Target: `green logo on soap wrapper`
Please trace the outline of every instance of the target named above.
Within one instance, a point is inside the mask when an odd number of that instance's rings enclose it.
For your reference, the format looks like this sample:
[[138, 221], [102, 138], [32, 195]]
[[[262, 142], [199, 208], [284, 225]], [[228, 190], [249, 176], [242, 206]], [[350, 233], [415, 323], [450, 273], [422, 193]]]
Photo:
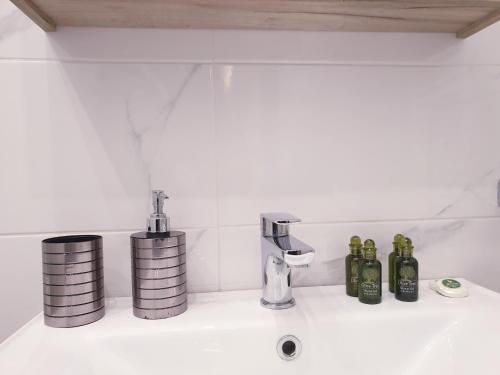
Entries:
[[452, 279], [444, 279], [442, 282], [443, 285], [449, 288], [454, 288], [452, 289], [458, 288], [462, 285], [461, 284], [459, 281]]

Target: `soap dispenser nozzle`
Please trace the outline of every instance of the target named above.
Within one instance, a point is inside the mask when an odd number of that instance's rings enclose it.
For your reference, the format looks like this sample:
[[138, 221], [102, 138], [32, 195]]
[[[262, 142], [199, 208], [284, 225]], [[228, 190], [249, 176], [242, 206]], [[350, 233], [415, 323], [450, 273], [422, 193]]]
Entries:
[[152, 196], [153, 212], [150, 216], [148, 220], [148, 232], [155, 233], [164, 233], [169, 231], [170, 227], [169, 219], [163, 211], [164, 200], [169, 198], [168, 197], [163, 190], [152, 190]]

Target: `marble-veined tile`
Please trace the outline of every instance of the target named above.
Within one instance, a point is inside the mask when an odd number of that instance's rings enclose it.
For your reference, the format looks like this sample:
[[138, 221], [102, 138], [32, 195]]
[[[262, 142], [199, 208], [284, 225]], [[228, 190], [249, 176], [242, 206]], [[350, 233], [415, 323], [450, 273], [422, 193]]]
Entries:
[[496, 67], [389, 67], [295, 65], [223, 65], [218, 67], [215, 74], [219, 212], [221, 225], [237, 225], [256, 224], [261, 211], [288, 211], [300, 217], [306, 222], [331, 222], [459, 217], [497, 216], [500, 212], [496, 202], [496, 182], [499, 176], [500, 158], [496, 144], [500, 134], [500, 108], [495, 104], [500, 92], [500, 69]]
[[0, 66], [0, 79], [4, 95], [1, 109], [2, 125], [0, 131], [5, 142], [0, 150], [2, 179], [0, 183], [0, 192], [5, 198], [0, 216], [1, 233], [18, 233], [87, 230], [120, 230], [143, 227], [151, 210], [150, 189], [164, 189], [171, 198], [165, 208], [172, 217], [172, 224], [178, 227], [210, 227], [216, 224], [215, 181], [213, 147], [212, 103], [209, 66], [193, 64], [115, 64], [32, 62], [18, 63], [2, 62]]

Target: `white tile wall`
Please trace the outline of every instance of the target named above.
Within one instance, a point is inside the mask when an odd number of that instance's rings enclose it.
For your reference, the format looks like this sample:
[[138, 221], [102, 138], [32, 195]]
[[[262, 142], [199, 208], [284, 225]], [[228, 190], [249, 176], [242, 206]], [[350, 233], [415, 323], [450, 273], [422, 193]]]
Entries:
[[[216, 218], [212, 115], [210, 96], [210, 67], [193, 64], [104, 64], [92, 63], [22, 62], [6, 60], [0, 62], [0, 79], [5, 96], [1, 113], [4, 124], [1, 131], [6, 144], [2, 149], [2, 157], [12, 162], [2, 164], [4, 182], [0, 187], [0, 194], [9, 198], [0, 214], [3, 233], [75, 231], [80, 230], [112, 230], [142, 227], [150, 205], [145, 199], [151, 187], [168, 186], [169, 193], [176, 198], [169, 207], [177, 225], [185, 227], [200, 227], [215, 226]], [[189, 139], [189, 144], [183, 143], [182, 139]]]
[[346, 33], [277, 31], [272, 33], [264, 31], [233, 31], [222, 30], [214, 32], [214, 60], [221, 63], [293, 63], [323, 64], [388, 65], [415, 65], [498, 64], [500, 60], [500, 50], [494, 47], [498, 42], [499, 25], [495, 25], [463, 41], [450, 34], [400, 33]]
[[221, 225], [257, 223], [259, 211], [291, 211], [308, 222], [329, 222], [475, 216], [495, 216], [499, 212], [496, 202], [496, 180], [499, 176], [500, 158], [496, 141], [500, 138], [500, 108], [497, 104], [500, 97], [500, 67], [413, 67], [310, 65], [222, 65], [215, 69], [215, 112], [217, 128], [219, 213]]
[[149, 209], [149, 189], [164, 188], [173, 198], [166, 204], [174, 227], [188, 232], [188, 287], [191, 292], [252, 288], [260, 286], [260, 262], [258, 214], [263, 211], [289, 211], [305, 220], [292, 231], [317, 249], [316, 262], [308, 269], [295, 272], [296, 285], [342, 284], [346, 240], [354, 233], [377, 240], [380, 258], [385, 260], [393, 233], [403, 231], [414, 239], [423, 277], [463, 276], [500, 292], [494, 263], [490, 261], [499, 242], [500, 211], [496, 203], [496, 186], [500, 173], [500, 106], [500, 52], [497, 48], [500, 26], [495, 26], [467, 40], [459, 41], [449, 34], [388, 34], [178, 30], [62, 29], [52, 34], [43, 33], [9, 2], [0, 2], [0, 200], [0, 256], [4, 265], [0, 278], [0, 342], [41, 309], [40, 240], [63, 233], [96, 233], [104, 235], [106, 292], [110, 296], [130, 295], [129, 233], [143, 229]]

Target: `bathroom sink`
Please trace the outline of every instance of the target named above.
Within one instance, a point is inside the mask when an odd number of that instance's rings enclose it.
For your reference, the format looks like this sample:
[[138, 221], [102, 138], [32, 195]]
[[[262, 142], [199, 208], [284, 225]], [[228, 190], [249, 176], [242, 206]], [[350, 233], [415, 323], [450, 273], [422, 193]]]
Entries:
[[[344, 286], [294, 288], [297, 305], [291, 309], [275, 311], [259, 306], [260, 290], [195, 294], [189, 295], [189, 310], [184, 314], [171, 319], [151, 321], [134, 318], [130, 298], [107, 299], [107, 313], [103, 319], [90, 325], [68, 329], [49, 328], [43, 325], [43, 316], [37, 316], [0, 346], [0, 374], [51, 374], [87, 375], [92, 374], [164, 374], [187, 375], [208, 374], [269, 375], [290, 374], [395, 375], [500, 374], [498, 351], [500, 344], [500, 295], [464, 280], [471, 296], [460, 299], [442, 297], [428, 289], [427, 282], [420, 282], [420, 300], [414, 303], [399, 302], [386, 292], [381, 305], [364, 305], [344, 294]], [[290, 360], [284, 360], [278, 355], [277, 344], [281, 337], [293, 334], [301, 343], [302, 350], [299, 354], [298, 345], [285, 348]]]

